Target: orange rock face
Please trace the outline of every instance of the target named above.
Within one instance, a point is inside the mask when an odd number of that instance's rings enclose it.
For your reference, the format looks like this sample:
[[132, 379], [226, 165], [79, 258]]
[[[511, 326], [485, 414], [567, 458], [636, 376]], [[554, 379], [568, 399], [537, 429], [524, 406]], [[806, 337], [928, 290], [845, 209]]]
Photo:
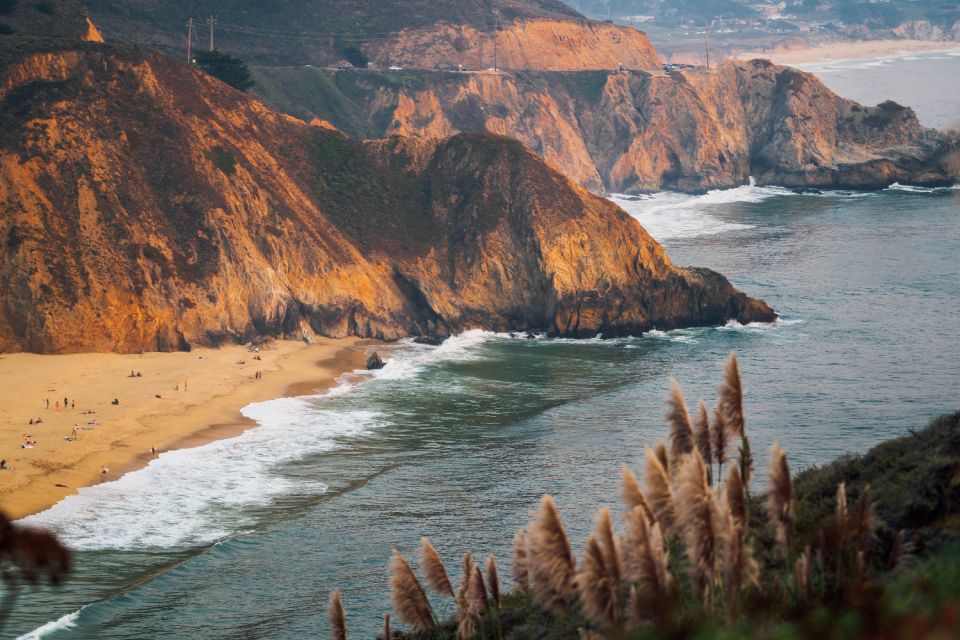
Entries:
[[623, 66], [634, 69], [659, 69], [659, 57], [645, 34], [634, 29], [611, 24], [585, 21], [539, 19], [513, 22], [503, 25], [502, 30], [481, 31], [470, 25], [439, 24], [419, 29], [405, 29], [382, 41], [375, 40], [365, 47], [370, 58], [378, 67], [397, 66], [432, 69], [462, 66], [473, 69], [499, 68], [517, 70], [534, 69], [560, 71], [605, 69], [613, 70]]
[[895, 181], [919, 184], [950, 184], [958, 176], [948, 160], [958, 148], [958, 137], [922, 128], [912, 110], [890, 103], [867, 108], [835, 95], [811, 74], [761, 61], [725, 63], [713, 71], [693, 70], [673, 73], [617, 72], [462, 74], [412, 72], [401, 82], [363, 72], [337, 72], [336, 84], [363, 121], [374, 125], [367, 135], [401, 135], [428, 138], [447, 136], [460, 131], [488, 131], [517, 138], [562, 172], [594, 190], [633, 192], [669, 189], [694, 192], [743, 184], [753, 175], [760, 184], [849, 188], [881, 188]]
[[644, 329], [772, 319], [769, 307], [738, 292], [718, 273], [674, 267], [654, 240], [621, 210], [570, 182], [515, 141], [490, 135], [461, 135], [441, 141], [394, 138], [364, 144], [271, 111], [249, 97], [158, 54], [106, 45], [58, 47], [24, 55], [0, 68], [0, 199], [4, 214], [0, 222], [0, 351], [26, 350], [44, 352], [168, 350], [264, 335], [356, 335], [390, 339], [412, 334], [448, 334], [468, 328], [547, 331], [554, 335], [635, 334]]

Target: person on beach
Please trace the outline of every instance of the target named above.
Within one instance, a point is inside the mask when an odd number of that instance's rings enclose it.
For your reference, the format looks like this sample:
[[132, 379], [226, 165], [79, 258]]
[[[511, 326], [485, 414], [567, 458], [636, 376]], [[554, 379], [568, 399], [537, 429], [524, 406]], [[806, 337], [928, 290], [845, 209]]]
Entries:
[[66, 409], [68, 406], [68, 398], [66, 397], [64, 397], [63, 404], [64, 409]]
[[102, 466], [100, 472], [102, 477], [106, 476], [109, 470], [104, 466]]
[[46, 398], [46, 409], [49, 409], [50, 405], [49, 402], [49, 398]]
[[73, 399], [71, 402], [71, 409], [75, 408], [75, 402]]
[[56, 411], [60, 411], [60, 406], [59, 401], [60, 400], [56, 401], [55, 409]]
[[78, 437], [78, 427], [75, 423], [72, 428], [72, 434], [74, 438]]
[[156, 448], [157, 447], [153, 446], [151, 448], [151, 454], [154, 456], [158, 455], [157, 454]]
[[6, 463], [6, 459], [0, 459], [0, 469], [5, 469], [7, 468]]

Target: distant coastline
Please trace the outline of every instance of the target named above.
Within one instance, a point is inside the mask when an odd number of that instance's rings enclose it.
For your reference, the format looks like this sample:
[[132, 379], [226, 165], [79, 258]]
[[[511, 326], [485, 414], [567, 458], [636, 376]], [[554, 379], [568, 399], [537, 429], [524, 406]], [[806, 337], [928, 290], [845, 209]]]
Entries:
[[733, 59], [746, 60], [761, 58], [770, 60], [776, 64], [785, 65], [800, 65], [824, 63], [839, 60], [876, 58], [900, 55], [907, 53], [927, 53], [931, 52], [960, 50], [960, 42], [892, 39], [888, 40], [875, 40], [823, 43], [816, 46], [797, 48], [775, 48], [768, 50], [756, 50], [741, 52], [728, 57]]
[[[325, 338], [309, 345], [296, 341], [276, 341], [255, 353], [240, 345], [173, 353], [40, 355], [23, 353], [0, 355], [0, 376], [4, 381], [4, 397], [0, 412], [0, 455], [12, 469], [0, 471], [0, 507], [14, 520], [46, 509], [85, 486], [116, 479], [126, 473], [146, 466], [152, 458], [151, 446], [158, 452], [193, 447], [239, 434], [255, 424], [239, 412], [250, 403], [286, 396], [307, 394], [334, 386], [339, 375], [362, 367], [367, 356], [357, 338], [335, 340]], [[31, 448], [20, 448], [28, 440], [38, 443]], [[67, 440], [77, 425], [77, 440]], [[66, 398], [71, 407], [56, 409]], [[130, 377], [130, 371], [143, 373], [141, 377]], [[30, 425], [38, 417], [43, 423]]]

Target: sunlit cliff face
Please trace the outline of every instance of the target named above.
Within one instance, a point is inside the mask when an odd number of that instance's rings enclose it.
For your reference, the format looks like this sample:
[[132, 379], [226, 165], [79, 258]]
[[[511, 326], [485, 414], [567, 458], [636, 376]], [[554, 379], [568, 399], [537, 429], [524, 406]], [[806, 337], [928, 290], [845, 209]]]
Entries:
[[442, 141], [395, 139], [364, 144], [273, 112], [241, 93], [158, 54], [104, 45], [25, 54], [0, 71], [3, 126], [0, 130], [0, 199], [5, 205], [0, 234], [5, 249], [0, 262], [0, 349], [48, 352], [173, 349], [261, 335], [356, 335], [385, 338], [424, 333], [447, 334], [467, 328], [534, 329], [562, 335], [637, 333], [645, 328], [773, 319], [770, 308], [739, 293], [718, 273], [674, 268], [656, 242], [619, 209], [576, 186], [514, 141], [489, 135], [465, 135]]
[[725, 63], [709, 72], [694, 70], [665, 74], [601, 72], [573, 74], [527, 73], [469, 75], [455, 78], [427, 74], [405, 88], [366, 82], [346, 73], [337, 82], [348, 83], [356, 103], [370, 120], [373, 114], [390, 113], [382, 133], [428, 138], [446, 136], [459, 131], [484, 130], [516, 137], [556, 168], [591, 189], [624, 192], [670, 189], [695, 192], [744, 184], [751, 175], [761, 184], [832, 187], [883, 187], [895, 181], [931, 184], [950, 182], [957, 174], [946, 161], [947, 153], [957, 145], [957, 139], [922, 127], [911, 110], [890, 103], [877, 107], [864, 107], [835, 95], [813, 76], [793, 69], [758, 61]]

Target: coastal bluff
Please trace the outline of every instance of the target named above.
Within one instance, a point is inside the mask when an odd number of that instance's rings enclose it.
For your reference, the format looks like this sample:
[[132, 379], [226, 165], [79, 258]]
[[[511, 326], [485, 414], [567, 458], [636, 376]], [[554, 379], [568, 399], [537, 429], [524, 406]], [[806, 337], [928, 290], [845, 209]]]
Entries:
[[770, 307], [737, 291], [723, 276], [708, 270], [677, 268], [645, 230], [622, 210], [570, 181], [517, 141], [485, 132], [428, 141], [399, 137], [363, 142], [273, 111], [252, 98], [156, 52], [111, 44], [23, 40], [3, 56], [0, 72], [0, 243], [0, 351], [66, 352], [175, 350], [266, 336], [354, 336], [389, 339], [412, 335], [446, 335], [472, 328], [543, 331], [556, 336], [620, 335], [686, 326], [774, 320]]

